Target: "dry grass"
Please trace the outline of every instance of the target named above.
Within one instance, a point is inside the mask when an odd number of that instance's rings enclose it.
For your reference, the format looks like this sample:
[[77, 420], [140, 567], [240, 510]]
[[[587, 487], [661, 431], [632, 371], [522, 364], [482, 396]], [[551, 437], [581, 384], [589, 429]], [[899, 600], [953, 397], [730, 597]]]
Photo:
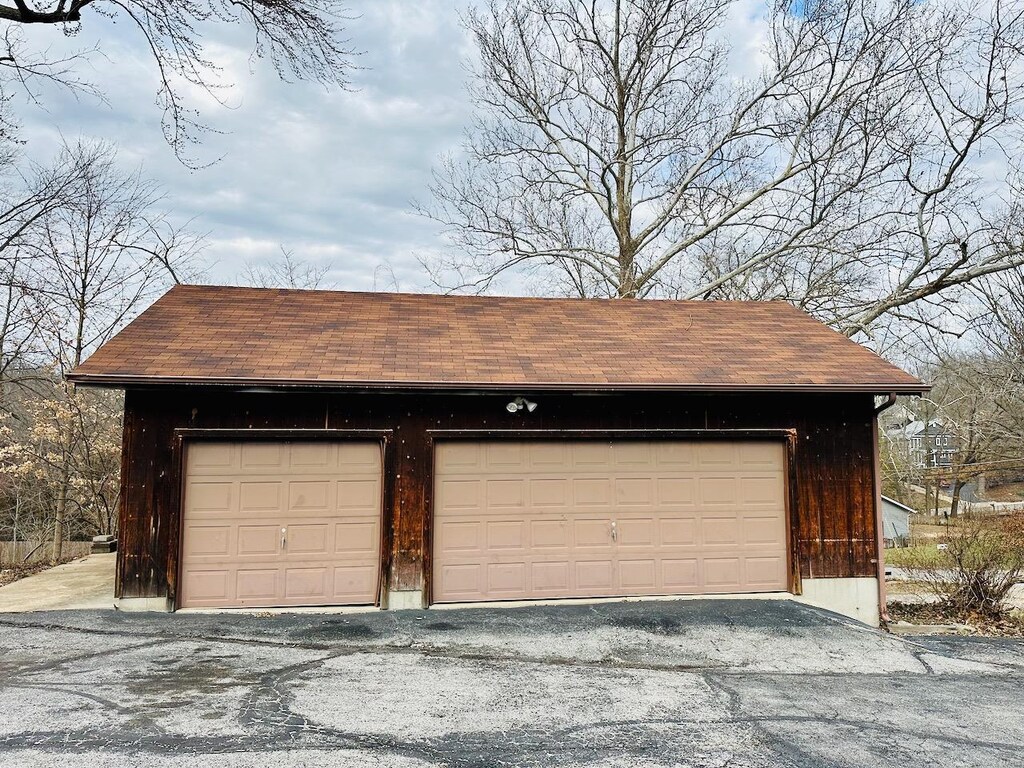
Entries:
[[964, 624], [973, 635], [995, 637], [1024, 637], [1024, 612], [1018, 611], [1010, 612], [998, 617], [976, 613], [965, 615], [952, 613], [940, 603], [929, 602], [917, 603], [906, 603], [898, 601], [893, 601], [888, 603], [888, 613], [891, 620], [907, 622], [911, 624]]
[[[0, 569], [0, 587], [5, 586], [18, 580], [38, 573], [52, 567], [49, 563], [34, 562], [34, 563], [14, 565], [9, 565]], [[63, 561], [64, 562], [69, 562], [70, 558]]]
[[986, 499], [991, 501], [1002, 502], [1018, 502], [1024, 500], [1024, 482], [1019, 482], [1015, 483], [1009, 483], [991, 487], [986, 490]]

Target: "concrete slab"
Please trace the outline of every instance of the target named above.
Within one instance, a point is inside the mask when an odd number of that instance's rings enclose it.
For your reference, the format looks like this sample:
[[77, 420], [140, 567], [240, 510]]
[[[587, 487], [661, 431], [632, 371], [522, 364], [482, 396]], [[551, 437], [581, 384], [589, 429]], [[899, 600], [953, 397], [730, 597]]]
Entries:
[[0, 613], [10, 613], [55, 610], [78, 610], [113, 609], [113, 590], [116, 556], [113, 552], [92, 555], [41, 572], [0, 588]]

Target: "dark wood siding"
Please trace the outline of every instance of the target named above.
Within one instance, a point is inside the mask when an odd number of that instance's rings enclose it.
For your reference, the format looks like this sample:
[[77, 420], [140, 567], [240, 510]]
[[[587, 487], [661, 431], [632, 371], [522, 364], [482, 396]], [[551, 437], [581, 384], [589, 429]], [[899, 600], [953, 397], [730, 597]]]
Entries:
[[820, 395], [660, 394], [596, 395], [530, 394], [540, 405], [534, 413], [509, 414], [504, 406], [513, 395], [374, 394], [290, 392], [251, 394], [196, 388], [128, 391], [126, 401], [117, 594], [122, 597], [176, 597], [180, 470], [174, 446], [177, 429], [288, 430], [358, 429], [391, 430], [389, 466], [385, 478], [385, 562], [390, 590], [421, 590], [429, 559], [429, 508], [432, 485], [432, 430], [737, 430], [764, 429], [796, 431], [795, 463], [796, 563], [803, 578], [876, 576], [877, 549], [874, 488], [873, 399], [869, 394]]

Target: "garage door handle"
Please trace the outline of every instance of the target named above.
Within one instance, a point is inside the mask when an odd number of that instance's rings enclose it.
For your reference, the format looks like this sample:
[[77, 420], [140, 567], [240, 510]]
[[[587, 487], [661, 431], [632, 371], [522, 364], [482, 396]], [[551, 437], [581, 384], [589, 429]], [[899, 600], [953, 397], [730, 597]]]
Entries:
[[281, 528], [281, 547], [282, 551], [286, 549], [286, 528]]
[[617, 525], [616, 521], [611, 521], [611, 538], [613, 542], [617, 542]]

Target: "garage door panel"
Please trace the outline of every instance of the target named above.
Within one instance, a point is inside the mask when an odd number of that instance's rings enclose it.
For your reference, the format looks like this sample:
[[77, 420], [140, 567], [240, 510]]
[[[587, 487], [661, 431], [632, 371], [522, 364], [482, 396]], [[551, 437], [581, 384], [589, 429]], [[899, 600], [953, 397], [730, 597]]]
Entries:
[[697, 546], [698, 542], [699, 527], [697, 518], [689, 517], [685, 518], [663, 517], [658, 520], [660, 536], [660, 543], [662, 547], [690, 547]]
[[446, 509], [453, 511], [460, 508], [469, 510], [475, 513], [481, 507], [481, 482], [477, 480], [442, 480], [437, 487], [437, 504]]
[[785, 590], [787, 577], [785, 514], [784, 452], [781, 443], [747, 443], [623, 442], [546, 442], [513, 444], [439, 443], [436, 452], [435, 535], [433, 597], [438, 602], [551, 597], [710, 593]]
[[741, 559], [732, 557], [724, 558], [704, 557], [703, 562], [703, 587], [710, 588], [731, 589], [740, 587], [742, 583], [741, 572]]
[[189, 470], [195, 477], [210, 472], [214, 474], [222, 474], [224, 469], [234, 466], [237, 459], [236, 453], [232, 451], [230, 445], [211, 443], [193, 445], [189, 452]]
[[567, 504], [570, 497], [570, 491], [567, 480], [560, 478], [541, 478], [530, 480], [529, 485], [530, 502], [533, 507], [563, 507]]
[[484, 565], [480, 563], [474, 562], [473, 563], [447, 564], [440, 565], [438, 569], [439, 581], [445, 585], [446, 594], [450, 595], [451, 599], [458, 600], [479, 599], [479, 595], [487, 593], [482, 576]]
[[525, 503], [525, 481], [517, 479], [486, 480], [486, 504], [489, 511], [523, 507]]
[[743, 467], [760, 467], [774, 472], [778, 467], [778, 444], [759, 442], [738, 442], [739, 462]]
[[374, 514], [379, 511], [379, 479], [346, 480], [340, 480], [336, 482], [337, 502], [338, 507], [351, 513], [360, 512]]
[[726, 546], [733, 547], [740, 543], [741, 533], [739, 520], [733, 517], [727, 518], [712, 518], [708, 517], [701, 520], [701, 544], [706, 547]]
[[651, 547], [656, 543], [657, 535], [656, 536], [657, 522], [654, 518], [640, 519], [626, 519], [618, 518], [617, 523], [617, 542], [620, 548], [637, 547]]
[[262, 556], [267, 555], [276, 556], [278, 552], [280, 535], [280, 529], [277, 525], [255, 526], [240, 525], [236, 528], [237, 532], [237, 555], [241, 558], [249, 556]]
[[653, 479], [649, 477], [638, 478], [632, 477], [620, 477], [615, 480], [614, 486], [616, 507], [650, 507], [654, 499]]
[[240, 465], [242, 469], [258, 467], [262, 472], [269, 468], [280, 469], [284, 467], [284, 445], [277, 443], [254, 442], [241, 444], [241, 461]]
[[661, 583], [667, 593], [689, 593], [699, 590], [700, 586], [699, 575], [700, 571], [699, 562], [696, 558], [688, 559], [672, 559], [666, 558], [661, 561]]
[[778, 499], [782, 497], [784, 489], [781, 475], [766, 475], [764, 476], [740, 476], [738, 484], [738, 495], [739, 503], [745, 507], [762, 506], [772, 508], [777, 504]]
[[534, 550], [541, 550], [547, 552], [551, 550], [566, 550], [570, 545], [570, 527], [566, 520], [529, 520], [530, 530], [530, 547]]
[[527, 580], [527, 568], [524, 562], [499, 563], [488, 563], [486, 574], [488, 593], [497, 596], [510, 596], [514, 597], [522, 594], [528, 589]]
[[363, 522], [354, 522], [336, 525], [334, 535], [334, 552], [348, 556], [354, 556], [358, 554], [370, 557], [376, 557], [379, 547], [379, 538], [378, 527], [375, 521], [369, 520]]
[[444, 452], [437, 455], [437, 468], [438, 474], [453, 471], [470, 471], [480, 469], [482, 461], [485, 457], [474, 444], [451, 444]]
[[483, 550], [483, 538], [481, 534], [484, 523], [471, 521], [445, 521], [439, 525], [436, 536], [435, 549], [444, 555], [450, 553], [471, 553], [475, 555], [481, 554]]
[[586, 477], [575, 479], [572, 484], [574, 507], [597, 507], [601, 508], [611, 506], [611, 481], [604, 477]]
[[564, 594], [571, 588], [570, 575], [570, 567], [568, 562], [562, 561], [546, 562], [532, 562], [531, 567], [532, 587], [534, 592], [541, 595]]
[[592, 560], [576, 561], [575, 568], [576, 584], [581, 593], [586, 594], [612, 589], [614, 585], [614, 577], [615, 568], [611, 560]]
[[724, 506], [735, 507], [738, 501], [737, 480], [735, 476], [730, 475], [706, 476], [699, 479], [698, 484], [698, 496], [700, 506], [704, 508], [715, 506], [720, 507]]
[[673, 507], [677, 508], [694, 506], [696, 497], [696, 482], [691, 478], [667, 477], [659, 477], [656, 482], [656, 502], [659, 508]]
[[518, 470], [524, 467], [525, 463], [524, 446], [517, 443], [495, 443], [486, 446], [486, 466], [498, 470], [513, 468]]
[[327, 555], [330, 550], [330, 540], [331, 526], [324, 523], [312, 524], [293, 524], [287, 525], [287, 552], [289, 556], [322, 555]]
[[219, 569], [217, 570], [201, 570], [189, 571], [184, 580], [183, 587], [198, 600], [221, 601], [227, 599], [233, 593], [233, 572], [227, 569]]
[[332, 465], [336, 460], [332, 454], [337, 451], [337, 445], [326, 443], [308, 443], [310, 444], [294, 445], [288, 453], [288, 466], [303, 469], [317, 467], [324, 469]]
[[183, 534], [184, 542], [183, 549], [186, 554], [196, 557], [222, 557], [231, 554], [232, 527], [224, 525], [188, 525]]
[[570, 466], [570, 460], [566, 446], [557, 442], [533, 444], [529, 446], [529, 460], [531, 468], [545, 472], [557, 472], [565, 469]]
[[635, 594], [649, 594], [658, 590], [659, 584], [656, 576], [657, 564], [654, 558], [640, 560], [620, 560], [619, 565], [619, 582], [624, 591]]
[[748, 583], [755, 585], [770, 585], [775, 584], [784, 577], [786, 563], [784, 559], [776, 556], [763, 558], [751, 557], [745, 558], [744, 565], [746, 571], [745, 578]]
[[272, 569], [242, 569], [237, 571], [235, 597], [244, 604], [250, 604], [255, 601], [273, 600], [278, 592], [278, 583], [279, 573], [277, 568]]
[[241, 481], [239, 484], [240, 512], [246, 513], [270, 511], [276, 513], [281, 509], [283, 498], [284, 486], [282, 482]]
[[323, 480], [301, 481], [288, 481], [288, 510], [293, 511], [299, 511], [306, 513], [318, 511], [322, 513], [332, 512], [335, 506], [331, 491], [333, 482], [324, 478]]
[[783, 547], [785, 543], [783, 533], [779, 528], [777, 517], [757, 517], [750, 515], [744, 515], [742, 525], [742, 530], [745, 543], [749, 545], [763, 545], [778, 548]]
[[591, 549], [595, 548], [606, 549], [611, 546], [611, 519], [600, 518], [598, 519], [578, 519], [574, 521], [574, 544], [576, 549]]
[[488, 521], [486, 529], [486, 543], [488, 548], [492, 550], [525, 550], [527, 543], [525, 533], [526, 525], [525, 521]]
[[329, 594], [327, 587], [328, 571], [326, 567], [293, 567], [285, 570], [285, 596], [294, 599], [309, 599], [319, 601], [327, 601]]
[[690, 443], [668, 442], [660, 442], [655, 444], [654, 450], [656, 462], [659, 468], [669, 468], [679, 470], [692, 469], [696, 466], [697, 460], [695, 446]]
[[[183, 514], [182, 573], [179, 605], [208, 607], [366, 604], [375, 601], [379, 576], [381, 457], [379, 444], [371, 443], [194, 443], [188, 447]], [[198, 460], [200, 472], [192, 471]]]
[[731, 467], [735, 465], [737, 460], [737, 444], [729, 442], [705, 442], [694, 445], [698, 464], [701, 468], [712, 469], [723, 467]]
[[341, 603], [350, 602], [357, 602], [367, 594], [376, 592], [377, 566], [368, 564], [360, 566], [339, 566], [333, 568], [333, 602]]
[[220, 515], [234, 511], [235, 497], [234, 488], [230, 482], [195, 482], [190, 485], [191, 505], [192, 512], [197, 515], [211, 514]]
[[602, 472], [606, 473], [610, 471], [612, 463], [611, 446], [606, 443], [581, 443], [572, 445], [570, 451], [572, 466], [576, 469], [588, 472]]
[[649, 443], [618, 442], [612, 445], [612, 454], [615, 466], [620, 469], [629, 469], [636, 466], [645, 467], [651, 466], [653, 445]]

